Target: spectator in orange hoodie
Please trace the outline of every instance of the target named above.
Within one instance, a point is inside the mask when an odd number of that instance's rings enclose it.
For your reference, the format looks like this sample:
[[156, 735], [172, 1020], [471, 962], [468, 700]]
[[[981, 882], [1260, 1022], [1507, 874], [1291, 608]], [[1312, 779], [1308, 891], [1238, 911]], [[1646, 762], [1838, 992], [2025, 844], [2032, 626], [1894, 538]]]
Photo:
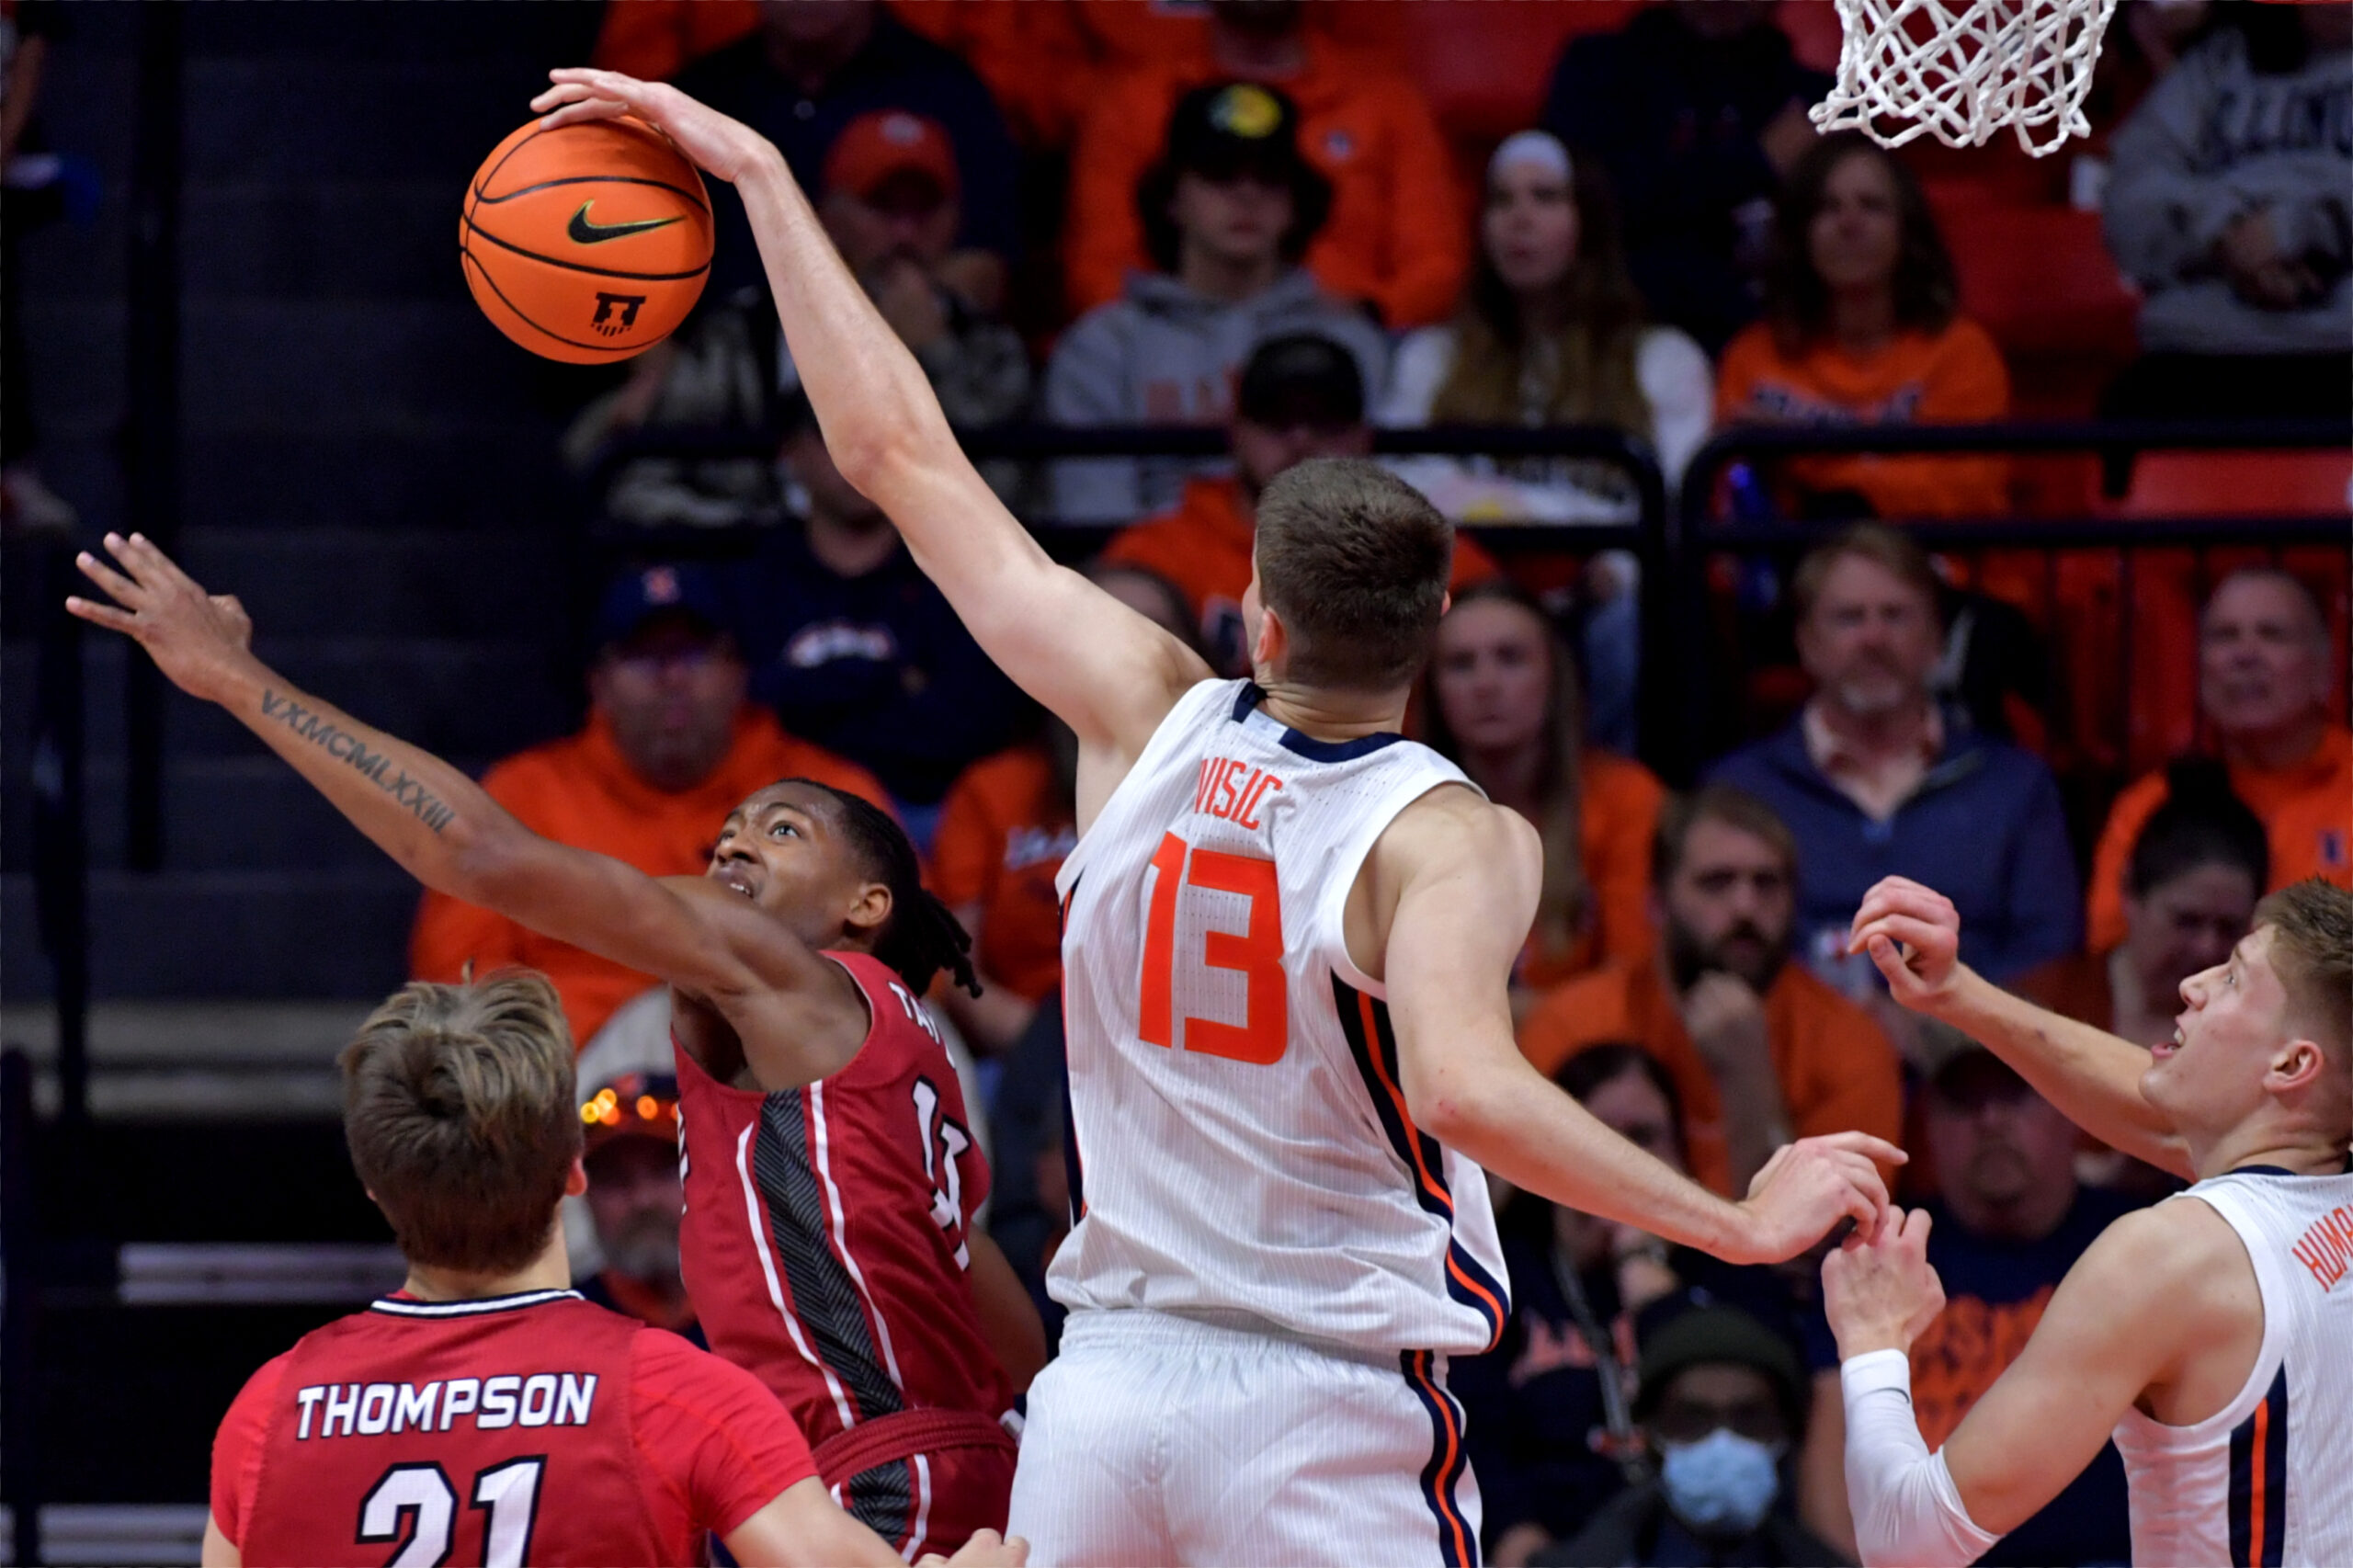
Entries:
[[[589, 673], [590, 717], [581, 733], [510, 756], [484, 775], [483, 789], [529, 829], [559, 842], [604, 853], [653, 875], [694, 875], [705, 869], [718, 824], [745, 795], [779, 779], [801, 776], [888, 806], [881, 786], [864, 768], [785, 733], [767, 713], [745, 700], [747, 672], [728, 632], [718, 590], [696, 566], [656, 566], [627, 574], [611, 585], [598, 619], [599, 652]], [[556, 984], [575, 1040], [585, 1046], [620, 1005], [659, 982], [608, 960], [535, 933], [498, 915], [428, 891], [412, 936], [411, 968], [415, 978], [456, 983], [469, 962], [477, 975], [511, 964], [540, 970]]]
[[[2269, 892], [2312, 876], [2353, 887], [2353, 735], [2342, 721], [2342, 698], [2336, 695], [2330, 637], [2321, 607], [2302, 580], [2274, 567], [2251, 567], [2226, 575], [2208, 600], [2200, 631], [2200, 709], [2218, 737], [2231, 788], [2266, 824], [2269, 837]], [[2116, 800], [2097, 847], [2088, 898], [2089, 950], [2108, 951], [2125, 938], [2126, 867], [2142, 827], [2168, 796], [2166, 775], [2158, 771], [2140, 779]]]
[[1278, 86], [1301, 107], [1305, 153], [1335, 187], [1331, 218], [1306, 256], [1307, 266], [1334, 295], [1369, 304], [1393, 329], [1442, 320], [1458, 297], [1468, 258], [1450, 153], [1420, 89], [1408, 76], [1304, 27], [1302, 0], [1211, 0], [1210, 26], [1196, 48], [1176, 48], [1100, 83], [1074, 144], [1065, 244], [1066, 289], [1073, 315], [1120, 296], [1125, 273], [1149, 265], [1133, 192], [1160, 153], [1159, 134], [1181, 94], [1222, 78]]
[[[1743, 331], [1726, 348], [1718, 375], [1717, 423], [1878, 425], [1998, 420], [2010, 412], [2010, 383], [2000, 353], [1983, 327], [1959, 313], [1955, 269], [1920, 187], [1901, 163], [1858, 133], [1824, 138], [1793, 166], [1779, 210], [1766, 320]], [[1794, 459], [1786, 465], [1783, 503], [1803, 516], [1834, 517], [1992, 517], [2007, 508], [2007, 468], [2000, 459], [1865, 456]]]
[[1799, 1137], [1852, 1129], [1895, 1142], [1901, 1133], [1902, 1095], [1896, 1050], [1869, 1016], [1789, 959], [1795, 921], [1797, 841], [1768, 806], [1737, 790], [1717, 784], [1672, 801], [1662, 811], [1653, 849], [1653, 915], [1662, 938], [1659, 956], [1607, 967], [1553, 990], [1519, 1028], [1520, 1049], [1539, 1070], [1551, 1074], [1569, 1055], [1605, 1040], [1640, 1043], [1666, 1065], [1682, 1098], [1691, 1174], [1719, 1192], [1736, 1196], [1778, 1147]]
[[1429, 744], [1461, 767], [1495, 801], [1514, 809], [1538, 827], [1545, 847], [1542, 888], [1535, 921], [1514, 977], [1516, 1003], [1531, 1007], [1541, 992], [1608, 960], [1632, 961], [1647, 956], [1654, 939], [1646, 911], [1649, 847], [1664, 790], [1638, 762], [1584, 744], [1581, 696], [1575, 661], [1538, 600], [1507, 579], [1497, 577], [1460, 590], [1440, 627], [1426, 679], [1423, 711]]
[[[1253, 575], [1256, 498], [1277, 475], [1309, 458], [1363, 457], [1371, 451], [1372, 432], [1366, 419], [1366, 382], [1354, 355], [1320, 332], [1296, 332], [1267, 340], [1254, 351], [1241, 370], [1229, 440], [1236, 469], [1233, 476], [1188, 480], [1175, 509], [1120, 531], [1102, 554], [1103, 562], [1140, 567], [1165, 579], [1180, 592], [1199, 629], [1199, 644], [1211, 666], [1230, 676], [1250, 673], [1240, 603]], [[1452, 590], [1497, 574], [1495, 561], [1472, 540], [1456, 536]]]

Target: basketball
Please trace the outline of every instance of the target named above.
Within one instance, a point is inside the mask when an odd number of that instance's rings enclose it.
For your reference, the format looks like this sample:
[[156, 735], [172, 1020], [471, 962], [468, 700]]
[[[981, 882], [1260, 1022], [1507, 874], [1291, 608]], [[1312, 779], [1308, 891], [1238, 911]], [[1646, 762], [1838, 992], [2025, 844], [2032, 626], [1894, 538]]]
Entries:
[[669, 335], [692, 309], [704, 286], [713, 249], [713, 218], [700, 174], [665, 138], [632, 117], [543, 129], [536, 119], [513, 132], [493, 151], [469, 184], [460, 230], [461, 267], [474, 299], [492, 322], [513, 341], [545, 358], [583, 364], [628, 359]]

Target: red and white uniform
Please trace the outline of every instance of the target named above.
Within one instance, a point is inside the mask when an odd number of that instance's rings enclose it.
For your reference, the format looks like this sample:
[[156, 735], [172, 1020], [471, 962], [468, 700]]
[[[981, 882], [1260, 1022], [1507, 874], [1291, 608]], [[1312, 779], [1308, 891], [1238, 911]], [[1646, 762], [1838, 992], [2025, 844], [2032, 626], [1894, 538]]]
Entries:
[[1014, 1398], [981, 1324], [968, 1280], [967, 1229], [990, 1184], [986, 1161], [970, 1133], [958, 1078], [922, 1005], [891, 969], [866, 954], [831, 953], [865, 994], [872, 1023], [867, 1040], [847, 1067], [802, 1088], [761, 1093], [719, 1084], [682, 1050], [676, 1051], [686, 1210], [680, 1239], [684, 1278], [712, 1350], [756, 1374], [789, 1409], [815, 1450], [819, 1471], [846, 1509], [904, 1551], [952, 1551], [978, 1528], [1004, 1528], [1016, 1449], [1003, 1419]]
[[1321, 743], [1269, 717], [1255, 684], [1201, 682], [1174, 706], [1061, 869], [1074, 1225], [1048, 1272], [1052, 1295], [1072, 1309], [1060, 1357], [1031, 1389], [1012, 1521], [1041, 1566], [1064, 1562], [1475, 1562], [1479, 1503], [1464, 1454], [1462, 1411], [1445, 1386], [1447, 1356], [1489, 1349], [1509, 1315], [1505, 1269], [1482, 1170], [1416, 1127], [1406, 1104], [1383, 986], [1349, 960], [1343, 917], [1360, 868], [1389, 824], [1417, 799], [1465, 778], [1435, 752], [1393, 733]]
[[756, 1379], [671, 1335], [554, 1290], [476, 1301], [428, 1304], [396, 1294], [313, 1333], [250, 1378], [222, 1424], [213, 1450], [210, 1512], [245, 1564], [462, 1564], [488, 1568], [625, 1562], [684, 1567], [701, 1562], [703, 1532], [726, 1534], [815, 1470], [804, 1439]]

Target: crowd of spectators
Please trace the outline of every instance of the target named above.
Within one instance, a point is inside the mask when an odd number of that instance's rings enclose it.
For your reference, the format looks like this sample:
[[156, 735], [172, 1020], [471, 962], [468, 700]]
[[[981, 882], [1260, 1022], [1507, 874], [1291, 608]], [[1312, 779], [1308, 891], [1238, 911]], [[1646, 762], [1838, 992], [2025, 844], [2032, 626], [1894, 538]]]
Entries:
[[[1223, 431], [1223, 456], [1000, 460], [990, 483], [1022, 515], [1100, 528], [1083, 551], [1095, 581], [1241, 676], [1257, 496], [1295, 462], [1374, 452], [1377, 428], [1602, 426], [1642, 443], [1672, 487], [1710, 432], [1732, 423], [1881, 424], [1999, 419], [2014, 406], [2003, 343], [1970, 313], [1933, 190], [1914, 161], [1805, 120], [1824, 85], [1768, 3], [1674, 0], [1567, 42], [1533, 122], [1488, 147], [1452, 143], [1388, 30], [1397, 7], [1247, 0], [1189, 7], [925, 0], [644, 0], [610, 8], [599, 62], [675, 80], [777, 141], [884, 317], [916, 353], [956, 425], [1193, 426]], [[1801, 562], [1719, 585], [1745, 626], [1779, 625], [1795, 654], [1784, 701], [1759, 676], [1750, 729], [1678, 796], [1637, 760], [1638, 568], [1612, 552], [1490, 551], [1466, 531], [1415, 716], [1419, 734], [1542, 835], [1540, 908], [1511, 983], [1523, 1051], [1603, 1122], [1717, 1190], [1734, 1194], [1790, 1138], [1859, 1128], [1914, 1151], [1897, 1181], [1937, 1210], [1932, 1253], [1951, 1304], [1913, 1353], [1923, 1430], [1935, 1444], [2021, 1346], [2063, 1272], [2110, 1217], [2165, 1190], [2156, 1174], [2095, 1146], [1993, 1058], [1896, 1010], [1845, 938], [1862, 890], [1895, 873], [1954, 899], [1971, 965], [2065, 1012], [2146, 1042], [2167, 1035], [2180, 982], [2229, 951], [2263, 892], [2308, 874], [2353, 881], [2353, 758], [2338, 631], [2344, 587], [2260, 564], [2222, 574], [2198, 613], [2196, 756], [2131, 783], [2107, 815], [1985, 665], [2000, 631], [2029, 618], [1912, 540], [1904, 521], [2007, 514], [2018, 476], [1998, 457], [1854, 457], [1792, 461], [1738, 480], [1735, 511], [1836, 527]], [[885, 804], [924, 847], [931, 883], [972, 933], [983, 993], [934, 999], [972, 1059], [996, 1175], [989, 1223], [1053, 1324], [1041, 1277], [1065, 1226], [1057, 870], [1076, 839], [1075, 744], [986, 663], [882, 516], [833, 466], [723, 190], [719, 262], [699, 315], [584, 412], [569, 443], [628, 559], [597, 619], [583, 732], [499, 764], [488, 788], [533, 828], [665, 874], [697, 870], [728, 807], [772, 778], [806, 775]], [[1849, 1556], [1834, 1354], [1808, 1269], [1745, 1269], [1498, 1187], [1515, 1304], [1500, 1346], [1454, 1365], [1497, 1563], [1831, 1563]], [[2340, 414], [2353, 406], [2347, 197], [2353, 187], [2353, 34], [2338, 5], [2215, 7], [2205, 23], [2129, 32], [2154, 85], [2104, 133], [2115, 259], [2145, 290], [2142, 358], [2113, 386], [2118, 412]], [[690, 1320], [656, 1212], [676, 1195], [651, 1158], [669, 1101], [646, 978], [428, 896], [413, 951], [422, 976], [525, 962], [554, 977], [609, 1119], [590, 1147], [595, 1288], [656, 1322]], [[1625, 476], [1593, 460], [1399, 456], [1396, 469], [1465, 523], [1623, 523], [1636, 515]], [[2127, 1555], [2120, 1476], [2111, 1454], [2002, 1548], [2019, 1561], [2083, 1564]], [[736, 451], [659, 448], [665, 435], [748, 436]], [[688, 563], [679, 529], [732, 541]]]

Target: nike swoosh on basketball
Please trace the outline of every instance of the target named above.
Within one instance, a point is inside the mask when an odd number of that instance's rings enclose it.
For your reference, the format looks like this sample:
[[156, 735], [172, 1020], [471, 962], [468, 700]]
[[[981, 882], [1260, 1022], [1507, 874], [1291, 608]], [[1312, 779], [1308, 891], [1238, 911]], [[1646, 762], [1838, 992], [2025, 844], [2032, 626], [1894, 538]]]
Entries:
[[584, 202], [572, 217], [566, 230], [569, 238], [580, 244], [596, 244], [620, 237], [662, 228], [684, 221], [680, 216], [605, 224], [592, 223], [588, 216], [594, 199]]

